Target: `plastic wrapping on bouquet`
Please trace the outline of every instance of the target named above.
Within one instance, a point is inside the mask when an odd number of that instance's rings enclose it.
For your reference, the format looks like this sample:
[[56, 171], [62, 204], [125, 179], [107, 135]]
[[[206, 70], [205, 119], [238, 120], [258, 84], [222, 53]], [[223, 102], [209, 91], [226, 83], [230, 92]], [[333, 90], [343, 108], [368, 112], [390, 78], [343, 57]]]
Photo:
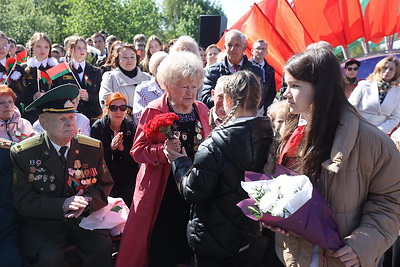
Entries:
[[[248, 207], [253, 206], [254, 208], [255, 201], [251, 198], [246, 199], [238, 203], [237, 206], [243, 211], [245, 215], [254, 220], [261, 221], [269, 225], [282, 228], [286, 231], [290, 231], [300, 235], [307, 240], [312, 243], [333, 251], [337, 250], [343, 246], [338, 230], [338, 226], [335, 219], [332, 211], [316, 189], [313, 189], [313, 193], [311, 199], [308, 201], [294, 213], [287, 218], [276, 217], [265, 213], [261, 219], [254, 217]], [[274, 175], [268, 175], [251, 172], [246, 172], [245, 177], [245, 181], [251, 181], [271, 179], [272, 177], [276, 177], [281, 174], [296, 175], [295, 173], [282, 166], [278, 165]]]

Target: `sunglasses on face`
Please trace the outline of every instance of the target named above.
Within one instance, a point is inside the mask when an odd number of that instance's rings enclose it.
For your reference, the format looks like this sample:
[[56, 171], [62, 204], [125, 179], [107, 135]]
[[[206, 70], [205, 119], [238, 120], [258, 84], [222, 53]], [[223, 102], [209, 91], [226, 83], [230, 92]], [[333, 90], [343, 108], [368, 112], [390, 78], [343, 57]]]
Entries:
[[127, 109], [127, 105], [121, 105], [119, 106], [115, 105], [111, 105], [107, 107], [109, 108], [109, 110], [113, 112], [117, 111], [119, 109], [122, 111], [126, 111]]
[[346, 69], [349, 71], [354, 71], [352, 70], [357, 71], [358, 69], [358, 67], [353, 67], [355, 68], [350, 67]]

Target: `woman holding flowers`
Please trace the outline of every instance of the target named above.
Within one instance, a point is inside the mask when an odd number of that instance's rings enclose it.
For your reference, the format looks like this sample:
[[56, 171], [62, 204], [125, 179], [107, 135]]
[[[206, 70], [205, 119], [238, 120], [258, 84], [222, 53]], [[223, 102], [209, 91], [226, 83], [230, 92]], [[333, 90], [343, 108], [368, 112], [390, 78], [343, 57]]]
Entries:
[[171, 170], [171, 166], [163, 152], [167, 136], [156, 131], [150, 132], [149, 122], [162, 126], [159, 118], [160, 114], [175, 117], [174, 130], [165, 125], [170, 139], [174, 133], [192, 159], [200, 144], [208, 135], [210, 131], [208, 124], [208, 108], [202, 103], [195, 100], [198, 88], [202, 85], [204, 73], [200, 59], [194, 54], [187, 52], [175, 52], [167, 56], [158, 67], [157, 79], [161, 87], [165, 92], [163, 96], [151, 102], [143, 111], [140, 119], [131, 153], [136, 162], [141, 163], [140, 169], [136, 179], [136, 186], [129, 216], [124, 231], [118, 257], [117, 266], [188, 266], [191, 261], [191, 253], [186, 238], [186, 226], [189, 216], [189, 207], [180, 196], [175, 184]]
[[280, 150], [280, 163], [299, 174], [307, 175], [331, 208], [336, 219], [343, 246], [336, 251], [329, 251], [312, 244], [301, 237], [278, 228], [267, 227], [277, 232], [276, 243], [278, 257], [288, 266], [359, 266], [368, 267], [377, 266], [385, 251], [391, 246], [398, 236], [400, 205], [400, 184], [399, 175], [400, 155], [387, 135], [362, 119], [346, 99], [344, 92], [344, 84], [338, 59], [331, 51], [324, 49], [309, 49], [290, 58], [284, 67], [285, 77], [288, 87], [284, 94], [288, 101], [289, 109], [281, 139]]
[[235, 204], [248, 197], [246, 193], [241, 186], [246, 171], [262, 172], [268, 157], [268, 153], [273, 139], [273, 132], [271, 124], [267, 117], [257, 117], [257, 110], [260, 100], [260, 83], [258, 79], [253, 73], [246, 71], [240, 71], [232, 74], [224, 88], [224, 107], [228, 115], [222, 126], [215, 128], [208, 139], [202, 143], [194, 160], [187, 156], [183, 148], [181, 154], [177, 148], [180, 141], [176, 139], [167, 141], [165, 151], [167, 158], [173, 162], [173, 170], [179, 190], [183, 198], [193, 206], [187, 229], [188, 241], [194, 252], [196, 258], [197, 266], [249, 266], [252, 252], [260, 229], [258, 222], [247, 218]]

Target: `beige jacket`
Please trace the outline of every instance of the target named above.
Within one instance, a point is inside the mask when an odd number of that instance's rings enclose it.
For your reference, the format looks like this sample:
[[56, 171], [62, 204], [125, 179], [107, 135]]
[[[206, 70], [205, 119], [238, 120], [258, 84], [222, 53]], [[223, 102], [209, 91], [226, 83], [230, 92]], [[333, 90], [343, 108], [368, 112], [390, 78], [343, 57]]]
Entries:
[[[345, 110], [342, 115], [340, 123], [336, 133], [331, 153], [331, 158], [323, 163], [321, 178], [320, 191], [332, 209], [338, 224], [340, 234], [344, 243], [350, 246], [357, 254], [363, 267], [375, 267], [384, 253], [394, 242], [399, 234], [400, 221], [400, 155], [395, 146], [385, 133], [361, 119], [351, 110]], [[300, 237], [292, 235], [288, 237], [276, 233], [276, 251], [281, 260], [288, 266], [310, 266], [312, 244]], [[343, 266], [339, 260], [333, 257], [331, 252], [320, 248], [320, 266]]]
[[117, 92], [121, 92], [127, 99], [127, 103], [130, 107], [134, 101], [135, 90], [136, 86], [140, 84], [144, 81], [148, 81], [151, 78], [149, 74], [141, 71], [139, 68], [136, 76], [132, 79], [126, 76], [118, 67], [113, 70], [103, 74], [99, 95], [100, 107], [104, 108], [107, 97], [113, 93]]

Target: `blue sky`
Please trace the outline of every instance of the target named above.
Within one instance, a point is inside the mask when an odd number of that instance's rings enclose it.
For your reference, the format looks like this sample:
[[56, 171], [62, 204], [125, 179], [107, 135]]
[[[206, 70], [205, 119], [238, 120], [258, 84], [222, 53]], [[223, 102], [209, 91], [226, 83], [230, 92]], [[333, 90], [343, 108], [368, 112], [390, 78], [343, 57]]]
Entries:
[[219, 1], [226, 15], [228, 20], [227, 24], [229, 29], [235, 22], [249, 10], [254, 3], [258, 3], [261, 1], [259, 0], [216, 0], [217, 3]]
[[[262, 0], [211, 0], [221, 4], [223, 10], [226, 15], [228, 20], [227, 24], [228, 28], [232, 26], [236, 21], [248, 11], [255, 2], [258, 3]], [[160, 4], [162, 3], [162, 0], [156, 0], [157, 3]]]

